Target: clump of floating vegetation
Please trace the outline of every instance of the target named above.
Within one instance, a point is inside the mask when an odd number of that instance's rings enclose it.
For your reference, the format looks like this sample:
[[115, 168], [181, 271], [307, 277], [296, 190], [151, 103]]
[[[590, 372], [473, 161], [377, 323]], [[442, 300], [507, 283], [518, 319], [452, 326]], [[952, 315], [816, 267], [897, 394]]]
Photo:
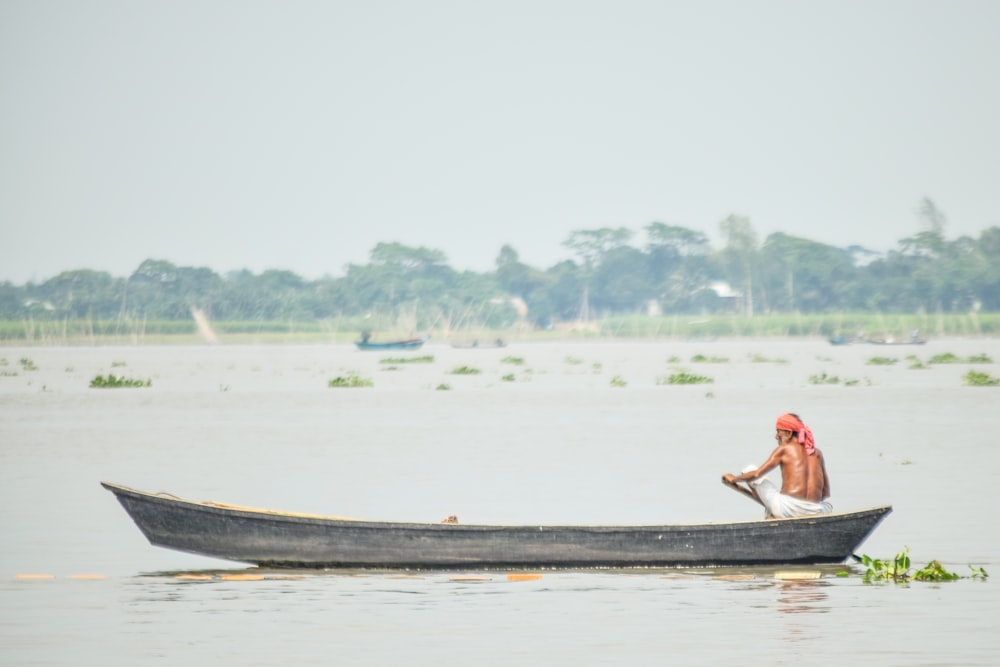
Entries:
[[627, 382], [619, 375], [616, 375], [611, 378], [610, 383], [611, 387], [619, 388], [623, 388], [627, 386]]
[[37, 371], [38, 368], [33, 361], [29, 358], [20, 358], [19, 362], [21, 366], [24, 371]]
[[681, 359], [675, 355], [668, 358], [667, 361], [668, 364], [677, 364], [681, 363]]
[[330, 380], [327, 386], [338, 388], [348, 388], [371, 387], [375, 385], [371, 379], [363, 378], [356, 372], [351, 372], [346, 376], [339, 376]]
[[113, 361], [111, 364], [111, 368], [124, 367], [127, 365], [126, 362], [122, 361]]
[[151, 387], [151, 380], [144, 380], [132, 379], [121, 376], [117, 376], [108, 373], [107, 377], [99, 375], [92, 379], [89, 385], [90, 388], [116, 388]]
[[725, 357], [713, 357], [707, 356], [700, 354], [696, 354], [690, 360], [694, 363], [728, 363], [729, 359]]
[[501, 376], [501, 381], [508, 382], [514, 382], [515, 380], [515, 375], [512, 373]]
[[501, 359], [501, 363], [511, 364], [516, 365], [523, 365], [525, 362], [522, 357], [508, 356]]
[[[842, 380], [837, 376], [828, 375], [825, 371], [819, 374], [813, 375], [808, 378], [808, 383], [816, 385], [834, 385], [843, 383], [846, 386], [855, 386], [861, 384], [861, 381], [857, 379], [846, 379]], [[865, 382], [866, 386], [870, 386], [871, 384], [870, 380], [866, 377]]]
[[452, 389], [450, 385], [446, 383], [440, 383], [435, 389], [435, 390], [440, 391], [448, 391]]
[[922, 362], [916, 355], [911, 354], [906, 357], [906, 361], [910, 362], [908, 368], [913, 369], [925, 369], [930, 368]]
[[714, 379], [704, 376], [697, 375], [681, 371], [666, 377], [657, 378], [657, 385], [685, 385], [698, 384], [713, 383]]
[[435, 360], [433, 355], [424, 355], [426, 356], [410, 357], [408, 358], [392, 357], [381, 359], [379, 363], [384, 364], [397, 364], [420, 363], [431, 363]]
[[944, 353], [932, 356], [928, 361], [929, 364], [939, 364], [960, 363], [961, 359], [954, 354], [949, 352], [950, 353]]
[[481, 373], [481, 370], [473, 367], [465, 366], [455, 367], [449, 374], [456, 375], [477, 375]]
[[568, 365], [579, 365], [583, 364], [583, 360], [579, 358], [571, 356], [564, 357], [564, 362]]
[[977, 364], [986, 364], [993, 363], [992, 359], [986, 354], [973, 355], [966, 358], [962, 358], [952, 353], [944, 353], [931, 357], [927, 362], [931, 364], [956, 364], [960, 363]]
[[767, 358], [766, 356], [758, 354], [754, 354], [749, 356], [752, 363], [775, 363], [782, 364], [787, 363], [787, 360], [780, 358]]
[[898, 363], [898, 359], [894, 358], [886, 357], [872, 357], [867, 360], [866, 365], [893, 365]]
[[[867, 555], [862, 555], [862, 562], [867, 568], [864, 578], [866, 583], [877, 581], [892, 581], [898, 583], [904, 583], [911, 580], [937, 582], [958, 580], [964, 578], [956, 573], [950, 572], [937, 560], [933, 560], [924, 567], [911, 574], [911, 560], [909, 554], [910, 550], [907, 546], [891, 559], [874, 559]], [[971, 573], [967, 578], [985, 580], [989, 576], [984, 568], [979, 568], [969, 565]]]
[[996, 386], [1000, 385], [1000, 378], [993, 377], [986, 373], [972, 370], [969, 370], [963, 378], [963, 384], [970, 386]]

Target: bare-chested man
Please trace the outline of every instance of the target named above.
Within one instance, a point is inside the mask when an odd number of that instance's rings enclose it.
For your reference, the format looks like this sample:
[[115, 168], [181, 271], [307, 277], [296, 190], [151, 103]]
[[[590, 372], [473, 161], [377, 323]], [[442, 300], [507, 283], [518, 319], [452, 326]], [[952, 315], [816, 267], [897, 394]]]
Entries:
[[[765, 507], [767, 517], [788, 517], [832, 512], [832, 506], [826, 500], [830, 495], [830, 484], [822, 452], [816, 448], [811, 430], [795, 414], [787, 413], [779, 417], [776, 422], [776, 436], [777, 446], [766, 461], [759, 467], [749, 466], [740, 475], [724, 474], [723, 479], [728, 483], [748, 482], [753, 492]], [[765, 475], [780, 465], [782, 484], [780, 491]]]

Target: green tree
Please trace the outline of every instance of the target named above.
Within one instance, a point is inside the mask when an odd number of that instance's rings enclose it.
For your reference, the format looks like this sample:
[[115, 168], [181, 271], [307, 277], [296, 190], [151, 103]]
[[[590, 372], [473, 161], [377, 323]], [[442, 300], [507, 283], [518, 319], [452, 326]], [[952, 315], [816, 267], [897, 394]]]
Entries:
[[580, 298], [580, 310], [577, 318], [585, 321], [590, 318], [590, 291], [593, 277], [597, 268], [605, 259], [610, 252], [625, 247], [631, 239], [633, 232], [625, 227], [612, 228], [606, 227], [593, 230], [576, 230], [570, 233], [569, 237], [563, 242], [564, 247], [571, 249], [580, 259], [582, 263], [582, 290]]
[[976, 292], [976, 305], [984, 310], [996, 312], [1000, 310], [1000, 227], [992, 227], [982, 232], [975, 245], [981, 271]]
[[642, 312], [647, 303], [655, 298], [657, 291], [649, 269], [648, 256], [640, 251], [629, 246], [621, 246], [607, 251], [602, 257], [599, 265], [593, 270], [590, 293], [591, 302], [598, 313], [631, 312]]
[[105, 272], [89, 270], [76, 270], [61, 273], [41, 284], [34, 292], [37, 298], [42, 300], [54, 307], [53, 316], [74, 319], [112, 319], [119, 315], [125, 305], [125, 281], [119, 278], [115, 278]]
[[790, 236], [779, 232], [768, 236], [761, 249], [760, 292], [763, 296], [766, 310], [816, 312], [829, 309], [842, 310], [849, 307], [848, 299], [858, 276], [849, 251], [801, 238]]
[[656, 285], [656, 295], [664, 311], [680, 312], [697, 310], [695, 296], [708, 285], [712, 271], [709, 260], [710, 242], [704, 233], [682, 227], [654, 222], [646, 226], [649, 273], [650, 280]]
[[742, 289], [742, 311], [748, 318], [754, 315], [754, 275], [757, 262], [758, 245], [757, 236], [749, 218], [732, 214], [720, 222], [720, 229], [727, 240], [722, 255], [731, 280]]

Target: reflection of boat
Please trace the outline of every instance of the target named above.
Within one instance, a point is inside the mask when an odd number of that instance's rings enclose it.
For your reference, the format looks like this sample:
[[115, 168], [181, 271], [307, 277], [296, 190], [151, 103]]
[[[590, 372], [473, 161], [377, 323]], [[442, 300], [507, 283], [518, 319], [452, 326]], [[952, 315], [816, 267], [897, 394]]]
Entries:
[[412, 349], [419, 349], [426, 341], [428, 337], [419, 337], [421, 338], [384, 342], [373, 342], [365, 338], [355, 343], [359, 350], [389, 350]]
[[793, 518], [698, 524], [593, 526], [587, 525], [471, 525], [451, 523], [395, 523], [282, 512], [207, 502], [192, 502], [167, 494], [152, 494], [104, 482], [152, 545], [233, 561], [281, 567], [462, 568], [553, 567], [557, 568], [740, 565], [841, 563], [848, 558], [890, 511], [888, 506], [857, 511]]
[[468, 342], [452, 342], [451, 346], [454, 348], [467, 349], [489, 349], [502, 348], [506, 347], [506, 343], [501, 339], [495, 339], [497, 340], [481, 342], [477, 340], [475, 340]]

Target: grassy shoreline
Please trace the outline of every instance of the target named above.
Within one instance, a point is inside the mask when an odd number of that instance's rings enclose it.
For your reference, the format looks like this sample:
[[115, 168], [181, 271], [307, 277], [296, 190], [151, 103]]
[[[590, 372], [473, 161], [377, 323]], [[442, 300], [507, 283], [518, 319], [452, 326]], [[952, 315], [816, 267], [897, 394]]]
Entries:
[[[375, 338], [385, 340], [430, 334], [432, 341], [478, 341], [533, 342], [579, 340], [665, 340], [743, 338], [828, 338], [838, 335], [855, 335], [861, 332], [871, 337], [904, 339], [917, 329], [925, 339], [1000, 336], [1000, 313], [940, 314], [913, 313], [909, 314], [830, 313], [805, 315], [797, 314], [761, 315], [750, 318], [733, 315], [698, 316], [694, 315], [634, 316], [604, 318], [584, 323], [566, 323], [545, 331], [522, 326], [505, 329], [472, 329], [450, 330], [439, 328], [416, 331], [399, 328], [376, 331]], [[212, 322], [211, 327], [215, 339], [201, 332], [194, 321], [153, 321], [135, 322], [79, 320], [44, 320], [0, 321], [0, 346], [167, 345], [191, 345], [215, 342], [226, 345], [255, 344], [349, 344], [358, 339], [363, 324], [352, 320], [305, 322]]]

